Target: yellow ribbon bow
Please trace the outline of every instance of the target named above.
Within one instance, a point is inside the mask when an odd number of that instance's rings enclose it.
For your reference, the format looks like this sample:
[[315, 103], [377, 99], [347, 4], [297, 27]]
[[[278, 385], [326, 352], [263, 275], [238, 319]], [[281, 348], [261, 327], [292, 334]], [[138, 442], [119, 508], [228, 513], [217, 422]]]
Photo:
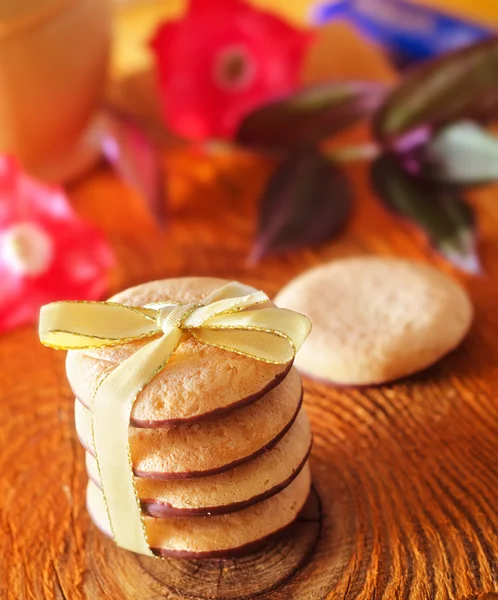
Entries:
[[43, 344], [56, 349], [81, 349], [122, 344], [130, 341], [148, 337], [154, 338], [99, 381], [92, 400], [92, 437], [105, 504], [115, 542], [121, 547], [147, 555], [153, 555], [149, 545], [134, 481], [128, 437], [128, 430], [133, 403], [139, 393], [166, 365], [185, 333], [193, 334], [201, 342], [270, 363], [285, 364], [292, 360], [309, 333], [311, 326], [309, 319], [298, 313], [284, 309], [262, 306], [254, 310], [245, 310], [270, 301], [267, 295], [237, 282], [231, 282], [210, 294], [199, 304], [180, 305], [169, 303], [156, 303], [137, 308], [110, 302], [55, 302], [42, 307], [40, 315], [40, 339]]

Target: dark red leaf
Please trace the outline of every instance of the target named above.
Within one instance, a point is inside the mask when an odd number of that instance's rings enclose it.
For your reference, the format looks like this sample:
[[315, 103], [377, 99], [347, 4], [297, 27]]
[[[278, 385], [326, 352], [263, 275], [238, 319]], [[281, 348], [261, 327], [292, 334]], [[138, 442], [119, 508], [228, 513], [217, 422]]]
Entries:
[[393, 212], [421, 228], [434, 248], [448, 260], [464, 271], [475, 274], [480, 272], [480, 265], [476, 250], [476, 226], [473, 211], [455, 187], [429, 182], [416, 178], [405, 172], [394, 157], [385, 154], [374, 162], [372, 168], [372, 179], [374, 188], [385, 206]]
[[407, 134], [424, 127], [432, 128], [447, 123], [468, 118], [487, 120], [498, 117], [498, 37], [450, 53], [423, 65], [412, 71], [389, 97], [374, 120], [374, 129], [377, 137], [380, 141], [393, 147]]
[[382, 84], [371, 82], [349, 82], [339, 83], [335, 82], [305, 89], [292, 96], [266, 105], [249, 114], [242, 122], [236, 135], [236, 141], [243, 145], [279, 151], [294, 146], [307, 143], [312, 144], [344, 129], [362, 118], [371, 114], [380, 104], [385, 95], [386, 87]]
[[136, 121], [131, 117], [112, 109], [108, 109], [106, 116], [105, 129], [101, 140], [102, 152], [107, 160], [119, 176], [141, 196], [152, 214], [159, 223], [164, 224], [166, 217], [165, 178], [159, 151]]
[[279, 166], [269, 181], [262, 198], [257, 239], [250, 257], [254, 262], [269, 254], [274, 254], [318, 244], [330, 239], [340, 232], [349, 218], [352, 207], [352, 193], [346, 175], [313, 147], [301, 147], [293, 151]]

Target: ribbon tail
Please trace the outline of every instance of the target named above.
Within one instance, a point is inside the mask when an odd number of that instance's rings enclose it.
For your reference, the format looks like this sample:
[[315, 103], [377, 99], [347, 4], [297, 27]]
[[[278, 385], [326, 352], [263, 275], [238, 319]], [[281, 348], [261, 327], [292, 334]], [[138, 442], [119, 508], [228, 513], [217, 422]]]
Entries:
[[179, 328], [172, 328], [161, 337], [151, 342], [139, 350], [102, 380], [94, 396], [92, 408], [92, 432], [98, 470], [110, 524], [116, 543], [121, 547], [149, 556], [153, 555], [149, 546], [134, 482], [129, 445], [128, 430], [133, 403], [138, 394], [166, 364], [181, 340], [182, 332]]

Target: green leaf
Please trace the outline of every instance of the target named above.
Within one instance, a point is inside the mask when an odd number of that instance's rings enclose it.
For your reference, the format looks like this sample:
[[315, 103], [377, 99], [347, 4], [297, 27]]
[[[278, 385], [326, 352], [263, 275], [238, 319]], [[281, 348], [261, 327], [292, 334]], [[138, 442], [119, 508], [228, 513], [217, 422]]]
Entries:
[[331, 83], [306, 89], [294, 95], [266, 105], [249, 114], [241, 123], [235, 137], [236, 141], [243, 145], [278, 151], [294, 146], [307, 143], [312, 144], [344, 129], [366, 116], [370, 115], [380, 104], [385, 94], [385, 86], [374, 82], [345, 82], [343, 83]]
[[264, 192], [261, 204], [257, 238], [249, 260], [256, 261], [267, 255], [280, 253], [318, 244], [330, 239], [342, 230], [351, 213], [352, 205], [352, 193], [346, 176], [338, 167], [312, 147], [300, 147], [289, 154], [272, 175]]
[[476, 250], [475, 218], [472, 209], [461, 196], [456, 188], [417, 179], [405, 172], [392, 156], [384, 155], [374, 162], [372, 168], [372, 177], [373, 185], [379, 197], [388, 209], [421, 228], [435, 249], [461, 270], [475, 274], [480, 272], [480, 265]]
[[478, 184], [498, 180], [498, 138], [493, 135], [472, 121], [464, 121], [443, 129], [421, 150], [420, 159], [421, 172], [425, 177], [437, 181], [458, 184]]
[[410, 73], [389, 97], [375, 119], [374, 127], [378, 140], [391, 145], [402, 136], [425, 126], [433, 127], [441, 124], [469, 118], [487, 120], [498, 116], [498, 37], [444, 55], [421, 66]]

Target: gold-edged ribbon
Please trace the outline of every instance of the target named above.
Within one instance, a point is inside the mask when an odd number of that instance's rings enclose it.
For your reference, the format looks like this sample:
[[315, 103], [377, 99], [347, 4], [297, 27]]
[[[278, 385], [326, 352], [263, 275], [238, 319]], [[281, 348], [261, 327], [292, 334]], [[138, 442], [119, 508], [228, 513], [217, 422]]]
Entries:
[[92, 399], [92, 438], [101, 486], [114, 539], [119, 546], [141, 554], [153, 555], [149, 545], [134, 481], [128, 437], [128, 430], [133, 404], [138, 394], [166, 365], [185, 333], [191, 334], [203, 343], [269, 363], [285, 364], [292, 360], [311, 329], [310, 321], [304, 316], [290, 310], [262, 306], [270, 300], [265, 293], [236, 282], [230, 282], [209, 295], [200, 303], [183, 305], [168, 303], [154, 303], [138, 308], [110, 302], [55, 302], [42, 307], [40, 315], [40, 339], [44, 345], [57, 349], [83, 349], [117, 345], [144, 338], [152, 339], [99, 381]]

